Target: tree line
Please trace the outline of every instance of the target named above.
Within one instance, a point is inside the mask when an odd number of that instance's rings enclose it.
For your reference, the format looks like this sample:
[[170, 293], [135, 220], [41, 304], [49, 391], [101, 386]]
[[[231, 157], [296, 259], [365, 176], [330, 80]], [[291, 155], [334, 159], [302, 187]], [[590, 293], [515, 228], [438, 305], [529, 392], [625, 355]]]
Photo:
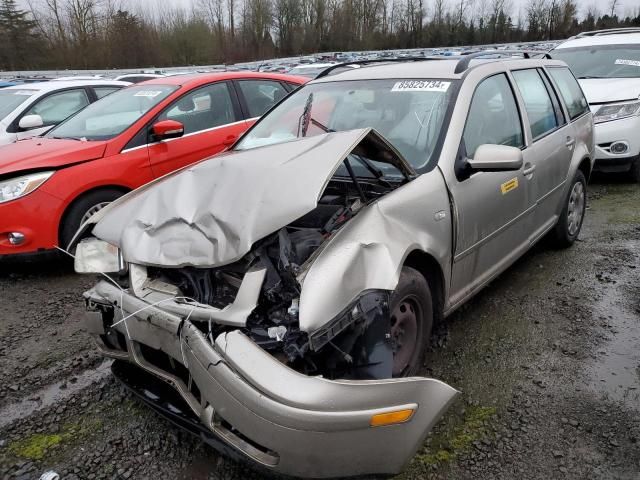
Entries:
[[0, 0], [0, 70], [53, 69], [97, 69], [220, 64], [321, 52], [429, 47], [562, 39], [586, 30], [626, 26], [640, 26], [640, 10], [620, 15], [617, 0], [611, 0], [602, 11], [593, 6], [580, 16], [575, 0], [530, 0], [517, 11], [509, 0], [193, 0], [189, 9], [170, 6], [166, 0], [148, 1], [131, 9], [131, 1], [117, 0], [27, 0], [27, 8], [21, 8], [15, 0]]

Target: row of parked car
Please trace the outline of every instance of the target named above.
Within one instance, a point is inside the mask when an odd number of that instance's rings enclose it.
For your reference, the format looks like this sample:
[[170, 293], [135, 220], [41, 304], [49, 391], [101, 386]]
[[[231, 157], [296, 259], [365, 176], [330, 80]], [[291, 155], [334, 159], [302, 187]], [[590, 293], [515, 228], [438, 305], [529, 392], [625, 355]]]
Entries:
[[[580, 35], [550, 53], [564, 61], [508, 51], [475, 53], [441, 59], [419, 58], [331, 66], [314, 80], [263, 73], [233, 73], [157, 79], [118, 90], [92, 103], [42, 136], [0, 147], [0, 254], [30, 252], [60, 245], [75, 253], [75, 271], [104, 276], [84, 297], [88, 309], [85, 324], [103, 354], [114, 359], [113, 373], [155, 409], [228, 454], [252, 462], [258, 468], [293, 476], [318, 478], [399, 473], [459, 392], [437, 379], [419, 377], [433, 323], [451, 314], [545, 236], [557, 248], [571, 247], [580, 233], [586, 209], [587, 182], [595, 166], [606, 171], [614, 164], [636, 175], [637, 157], [631, 126], [638, 122], [639, 33], [608, 31]], [[603, 103], [589, 104], [586, 96], [598, 91]]]

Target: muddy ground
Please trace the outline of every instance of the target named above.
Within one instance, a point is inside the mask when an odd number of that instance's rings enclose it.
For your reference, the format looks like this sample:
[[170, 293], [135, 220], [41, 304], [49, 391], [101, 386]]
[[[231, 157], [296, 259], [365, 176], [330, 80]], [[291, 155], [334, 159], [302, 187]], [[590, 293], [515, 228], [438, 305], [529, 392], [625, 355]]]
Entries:
[[[554, 251], [538, 246], [436, 330], [425, 373], [456, 386], [463, 394], [399, 478], [518, 479], [640, 479], [640, 187], [604, 179], [591, 186], [588, 215], [580, 240], [571, 250]], [[55, 470], [65, 479], [234, 479], [261, 478], [246, 466], [235, 464], [155, 415], [128, 394], [110, 377], [108, 365], [96, 354], [86, 333], [79, 327], [83, 309], [80, 295], [94, 280], [73, 275], [66, 263], [53, 261], [29, 266], [0, 266], [0, 478], [38, 479], [46, 470]]]

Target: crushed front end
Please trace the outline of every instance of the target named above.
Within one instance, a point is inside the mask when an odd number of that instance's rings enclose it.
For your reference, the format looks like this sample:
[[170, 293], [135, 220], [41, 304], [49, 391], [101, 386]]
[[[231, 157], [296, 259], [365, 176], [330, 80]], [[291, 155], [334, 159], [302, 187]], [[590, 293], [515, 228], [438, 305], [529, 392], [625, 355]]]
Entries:
[[[304, 289], [304, 278], [316, 258], [348, 223], [376, 201], [409, 181], [406, 177], [392, 183], [375, 179], [359, 181], [334, 175], [335, 167], [312, 195], [312, 208], [296, 213], [266, 235], [251, 240], [249, 249], [239, 250], [241, 225], [234, 232], [229, 222], [225, 223], [226, 238], [238, 239], [226, 260], [214, 265], [169, 265], [133, 259], [149, 254], [147, 249], [123, 259], [123, 251], [103, 239], [89, 238], [78, 245], [77, 267], [93, 264], [92, 271], [119, 272], [104, 279], [84, 295], [88, 311], [85, 324], [104, 354], [118, 360], [118, 376], [140, 392], [159, 411], [163, 399], [135, 379], [135, 369], [160, 379], [178, 393], [206, 432], [225, 446], [269, 470], [291, 476], [313, 478], [398, 473], [421, 445], [428, 432], [457, 395], [456, 390], [437, 380], [419, 377], [392, 378], [393, 351], [389, 319], [389, 289], [366, 289], [320, 327], [311, 329], [302, 320], [300, 300]], [[161, 219], [144, 220], [144, 212], [134, 223], [148, 233]], [[368, 132], [356, 132], [353, 138], [341, 136], [352, 147], [370, 136]], [[187, 423], [173, 407], [163, 409], [179, 423]], [[161, 252], [170, 251], [172, 239], [166, 235]], [[224, 255], [224, 245], [211, 258]], [[191, 216], [182, 211], [182, 223]], [[122, 361], [134, 366], [123, 370]], [[203, 233], [204, 216], [197, 234]], [[165, 223], [174, 229], [175, 221]]]

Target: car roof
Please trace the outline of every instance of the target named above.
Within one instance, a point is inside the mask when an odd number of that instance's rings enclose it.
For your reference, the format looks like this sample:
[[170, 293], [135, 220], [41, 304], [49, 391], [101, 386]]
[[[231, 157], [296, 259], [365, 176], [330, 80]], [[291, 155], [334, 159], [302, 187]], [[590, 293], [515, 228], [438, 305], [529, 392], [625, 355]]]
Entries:
[[482, 58], [471, 59], [470, 67], [456, 74], [456, 67], [460, 61], [465, 60], [464, 56], [457, 57], [443, 57], [443, 59], [430, 59], [414, 61], [381, 63], [370, 64], [359, 68], [353, 68], [333, 75], [329, 75], [313, 81], [310, 83], [319, 83], [337, 81], [383, 79], [418, 79], [422, 78], [445, 79], [461, 79], [469, 70], [482, 66], [486, 66], [497, 71], [510, 69], [531, 68], [546, 66], [567, 66], [564, 62], [545, 59], [524, 59], [520, 57], [506, 58]]
[[7, 88], [4, 90], [35, 90], [41, 92], [46, 92], [64, 89], [73, 87], [96, 86], [120, 86], [125, 87], [130, 85], [130, 82], [125, 82], [110, 80], [101, 80], [98, 79], [94, 80], [75, 80], [48, 82], [39, 82], [19, 84]]
[[229, 72], [203, 73], [179, 75], [165, 77], [153, 79], [142, 82], [136, 85], [170, 85], [191, 87], [195, 87], [209, 83], [213, 81], [228, 80], [246, 78], [252, 78], [271, 79], [295, 82], [296, 83], [305, 83], [309, 78], [268, 72], [233, 71]]
[[572, 48], [594, 46], [609, 45], [632, 44], [640, 44], [640, 33], [637, 32], [633, 33], [613, 33], [579, 37], [570, 39], [557, 46], [554, 50], [558, 50], [568, 48]]

